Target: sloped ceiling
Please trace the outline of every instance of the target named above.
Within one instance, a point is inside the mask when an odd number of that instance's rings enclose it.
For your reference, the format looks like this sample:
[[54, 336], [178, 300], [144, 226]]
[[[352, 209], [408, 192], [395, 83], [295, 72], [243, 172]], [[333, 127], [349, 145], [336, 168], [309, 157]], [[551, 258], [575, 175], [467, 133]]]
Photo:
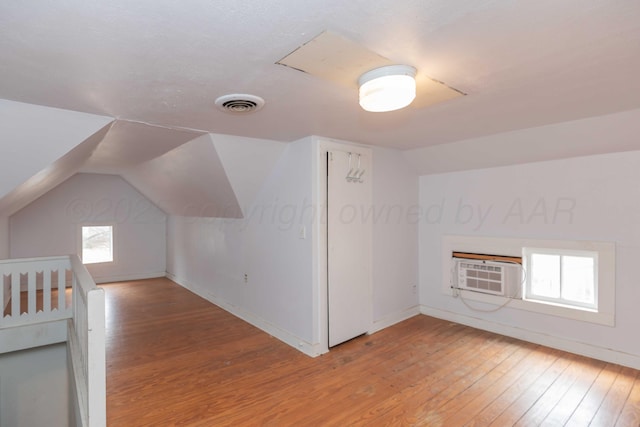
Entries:
[[247, 215], [247, 210], [255, 199], [266, 177], [270, 174], [280, 157], [286, 144], [273, 141], [223, 135], [217, 135], [211, 134], [211, 139], [223, 166], [230, 183], [244, 214]]
[[208, 217], [243, 217], [243, 209], [251, 205], [262, 183], [271, 172], [286, 145], [279, 142], [224, 135], [218, 135], [183, 129], [174, 129], [45, 107], [0, 100], [0, 138], [3, 142], [0, 148], [3, 161], [0, 200], [0, 216], [10, 216], [78, 172], [116, 174], [125, 178], [153, 202], [169, 214]]
[[404, 151], [403, 153], [408, 163], [412, 165], [419, 175], [423, 175], [495, 167], [565, 158], [635, 150], [640, 149], [640, 109], [625, 112], [513, 131], [490, 136]]
[[166, 213], [173, 215], [196, 217], [240, 218], [243, 214], [238, 201], [223, 168], [220, 158], [214, 148], [210, 135], [205, 134], [161, 156], [140, 165], [123, 173], [125, 179], [159, 206]]
[[114, 122], [108, 133], [94, 151], [91, 156], [83, 166], [81, 172], [116, 174], [121, 174], [127, 170], [144, 162], [151, 160], [168, 152], [205, 133], [203, 132], [167, 128], [141, 123], [119, 120]]
[[50, 165], [34, 175], [8, 193], [4, 197], [0, 197], [0, 217], [12, 215], [38, 198], [65, 181], [79, 171], [81, 165], [83, 165], [110, 129], [110, 125], [107, 125], [91, 136], [60, 158], [56, 160]]
[[[0, 215], [10, 214], [74, 172], [118, 173], [128, 179], [170, 213], [184, 213], [196, 198], [200, 215], [223, 209], [226, 216], [237, 217], [258, 191], [260, 179], [277, 160], [283, 143], [313, 135], [402, 149], [420, 173], [528, 161], [626, 148], [631, 143], [608, 144], [605, 135], [582, 146], [574, 139], [560, 146], [542, 142], [530, 150], [531, 135], [560, 132], [565, 124], [594, 118], [621, 115], [598, 123], [628, 122], [623, 114], [640, 109], [640, 3], [636, 0], [575, 0], [515, 2], [488, 0], [378, 0], [346, 2], [342, 0], [282, 0], [277, 2], [222, 0], [159, 0], [87, 2], [83, 1], [8, 0], [0, 2], [0, 133], [3, 163], [0, 169]], [[336, 33], [393, 62], [414, 65], [421, 76], [429, 76], [468, 94], [427, 108], [423, 103], [392, 113], [367, 113], [357, 103], [357, 73], [344, 77], [351, 87], [276, 64], [280, 60], [324, 31]], [[264, 97], [267, 106], [252, 115], [234, 115], [215, 109], [213, 100], [228, 93], [249, 93]], [[256, 174], [244, 175], [241, 166], [250, 165]], [[252, 161], [251, 153], [265, 157], [265, 163]], [[159, 181], [170, 194], [160, 193]], [[206, 188], [213, 179], [217, 189]], [[495, 149], [500, 149], [500, 159], [496, 162]], [[177, 181], [165, 182], [170, 173]]]
[[113, 118], [8, 101], [0, 99], [0, 158], [2, 162], [0, 169], [0, 215], [7, 216], [11, 214], [69, 177], [84, 163], [101, 138], [90, 138], [93, 134], [104, 135]]

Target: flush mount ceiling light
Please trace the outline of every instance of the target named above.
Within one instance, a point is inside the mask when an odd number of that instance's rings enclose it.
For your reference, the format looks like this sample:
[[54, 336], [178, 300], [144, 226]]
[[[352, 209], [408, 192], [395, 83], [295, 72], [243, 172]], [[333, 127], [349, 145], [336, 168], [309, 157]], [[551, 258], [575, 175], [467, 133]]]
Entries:
[[363, 74], [359, 79], [359, 103], [364, 110], [372, 112], [384, 112], [397, 110], [408, 106], [414, 99], [416, 95], [415, 68], [407, 65], [391, 65], [374, 69]]

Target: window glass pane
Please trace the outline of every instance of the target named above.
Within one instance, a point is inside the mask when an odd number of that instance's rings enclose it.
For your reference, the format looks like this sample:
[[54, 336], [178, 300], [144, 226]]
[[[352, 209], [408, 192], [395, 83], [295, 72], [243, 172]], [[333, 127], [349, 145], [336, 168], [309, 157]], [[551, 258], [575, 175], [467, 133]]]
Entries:
[[113, 239], [112, 226], [82, 226], [82, 259], [84, 264], [107, 262], [113, 262]]
[[556, 298], [560, 297], [560, 255], [536, 254], [531, 254], [531, 264], [529, 273], [531, 276], [531, 293], [535, 295], [552, 298]]
[[593, 257], [569, 256], [562, 256], [562, 298], [567, 300], [590, 304], [595, 304], [594, 262]]

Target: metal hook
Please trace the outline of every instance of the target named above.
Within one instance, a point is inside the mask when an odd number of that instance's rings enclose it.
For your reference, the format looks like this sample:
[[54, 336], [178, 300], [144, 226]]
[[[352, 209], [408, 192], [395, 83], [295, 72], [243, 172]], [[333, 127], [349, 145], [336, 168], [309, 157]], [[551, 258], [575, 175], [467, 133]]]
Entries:
[[353, 179], [352, 174], [354, 171], [354, 170], [352, 167], [352, 154], [353, 153], [349, 152], [349, 171], [346, 177], [346, 179], [349, 183]]
[[362, 155], [358, 154], [358, 168], [353, 178], [355, 180], [359, 182], [359, 183], [363, 183], [362, 176], [364, 175], [365, 171], [365, 169], [361, 169], [361, 156]]

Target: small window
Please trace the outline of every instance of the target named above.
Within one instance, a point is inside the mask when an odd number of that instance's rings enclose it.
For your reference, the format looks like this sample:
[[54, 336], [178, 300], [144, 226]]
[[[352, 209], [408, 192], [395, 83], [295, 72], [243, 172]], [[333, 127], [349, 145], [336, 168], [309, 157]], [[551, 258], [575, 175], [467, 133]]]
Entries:
[[113, 226], [109, 225], [98, 225], [94, 226], [82, 226], [82, 260], [84, 264], [104, 263], [113, 262]]
[[554, 303], [580, 308], [597, 309], [598, 275], [597, 268], [598, 260], [596, 252], [571, 250], [524, 248], [527, 278], [526, 283], [526, 299]]

